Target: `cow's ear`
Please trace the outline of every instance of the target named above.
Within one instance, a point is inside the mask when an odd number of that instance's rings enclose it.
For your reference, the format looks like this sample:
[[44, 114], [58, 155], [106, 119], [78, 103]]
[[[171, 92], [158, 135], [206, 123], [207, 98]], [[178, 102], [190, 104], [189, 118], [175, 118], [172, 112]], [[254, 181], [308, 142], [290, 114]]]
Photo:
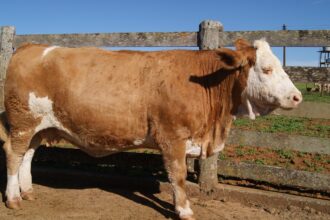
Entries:
[[250, 44], [247, 40], [243, 39], [239, 39], [235, 41], [235, 46], [237, 50], [238, 53], [242, 54], [242, 55], [250, 66], [252, 66], [255, 64], [256, 60], [256, 52], [257, 48], [256, 48]]
[[246, 40], [244, 39], [237, 39], [234, 44], [236, 49], [239, 50], [244, 50], [251, 47], [253, 46]]
[[246, 65], [248, 62], [247, 58], [244, 53], [243, 53], [240, 51], [236, 51], [225, 48], [222, 48], [217, 50], [217, 55], [218, 53], [219, 58], [222, 62], [223, 68], [226, 69], [231, 70], [239, 68]]

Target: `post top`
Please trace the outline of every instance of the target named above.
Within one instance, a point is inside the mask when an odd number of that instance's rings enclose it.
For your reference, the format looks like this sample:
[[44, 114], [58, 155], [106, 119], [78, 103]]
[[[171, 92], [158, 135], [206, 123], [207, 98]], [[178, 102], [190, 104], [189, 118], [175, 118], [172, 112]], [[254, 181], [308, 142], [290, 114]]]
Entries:
[[0, 30], [15, 30], [15, 26], [0, 26]]
[[216, 29], [223, 30], [223, 26], [221, 22], [213, 20], [205, 20], [201, 22], [200, 25], [200, 29]]

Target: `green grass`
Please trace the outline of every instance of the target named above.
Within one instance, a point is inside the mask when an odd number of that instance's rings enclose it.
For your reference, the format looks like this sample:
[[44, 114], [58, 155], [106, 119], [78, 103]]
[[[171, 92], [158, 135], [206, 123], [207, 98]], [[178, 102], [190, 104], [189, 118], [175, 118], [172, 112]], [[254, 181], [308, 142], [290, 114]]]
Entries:
[[266, 164], [264, 160], [262, 159], [255, 159], [254, 162], [259, 165], [265, 165]]
[[250, 148], [252, 149], [248, 149], [246, 153], [248, 155], [253, 155], [257, 154], [257, 150], [254, 148]]
[[242, 151], [242, 146], [238, 146], [240, 147], [237, 147], [235, 151], [237, 152], [235, 152], [237, 156], [243, 156], [244, 154], [243, 149]]
[[[302, 92], [303, 98], [304, 101], [319, 102], [330, 103], [330, 95], [325, 93], [324, 93], [322, 97], [319, 92], [307, 92], [306, 87], [306, 83], [295, 83], [296, 87]], [[307, 83], [307, 85], [309, 88], [314, 87], [314, 83]]]
[[306, 154], [306, 152], [299, 152], [297, 153], [298, 157], [304, 157]]
[[304, 119], [300, 118], [295, 118], [289, 117], [291, 118], [285, 117], [277, 117], [279, 118], [274, 119], [274, 120], [267, 129], [266, 127], [265, 129], [266, 131], [271, 132], [291, 132], [298, 131], [300, 132], [304, 130], [305, 128], [304, 123]]
[[279, 150], [275, 150], [276, 152], [281, 158], [286, 159], [291, 159], [289, 160], [293, 159], [293, 154], [291, 150], [277, 149]]
[[270, 116], [260, 117], [256, 118], [256, 120], [252, 120], [245, 118], [238, 119], [234, 121], [234, 128], [246, 130], [253, 130], [262, 132], [275, 133], [283, 133], [301, 135], [307, 136], [322, 137], [330, 138], [330, 120], [324, 119], [312, 119], [304, 118], [273, 115], [268, 115]]
[[219, 155], [219, 159], [222, 160], [226, 160], [227, 158], [227, 157], [222, 151]]

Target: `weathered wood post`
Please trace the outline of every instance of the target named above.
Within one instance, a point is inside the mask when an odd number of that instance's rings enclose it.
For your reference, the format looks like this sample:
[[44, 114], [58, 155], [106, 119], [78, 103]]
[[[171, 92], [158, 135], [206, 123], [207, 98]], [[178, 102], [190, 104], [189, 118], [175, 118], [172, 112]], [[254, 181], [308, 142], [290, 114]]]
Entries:
[[[201, 159], [199, 162], [199, 180], [198, 180], [202, 193], [209, 195], [213, 190], [215, 186], [218, 182], [217, 170], [217, 166], [218, 152], [216, 154], [206, 159]], [[223, 27], [221, 23], [217, 21], [210, 20], [206, 20], [200, 23], [199, 30], [199, 50], [206, 50], [219, 48], [221, 46], [219, 42], [219, 31], [223, 31]]]
[[6, 71], [11, 57], [13, 52], [13, 47], [15, 32], [15, 27], [11, 26], [2, 26], [4, 27], [0, 27], [0, 112], [5, 110], [4, 109], [4, 84], [6, 76]]

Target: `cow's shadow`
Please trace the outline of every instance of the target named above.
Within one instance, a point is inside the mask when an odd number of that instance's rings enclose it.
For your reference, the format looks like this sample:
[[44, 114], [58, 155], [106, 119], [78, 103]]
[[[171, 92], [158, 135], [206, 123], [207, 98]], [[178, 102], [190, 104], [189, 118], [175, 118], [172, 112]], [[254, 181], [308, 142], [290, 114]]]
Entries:
[[98, 178], [96, 175], [94, 178], [88, 176], [87, 174], [84, 179], [84, 174], [78, 174], [79, 178], [62, 178], [59, 176], [55, 179], [50, 179], [46, 177], [41, 174], [35, 175], [34, 183], [54, 188], [78, 189], [95, 188], [95, 187], [111, 193], [114, 193], [131, 200], [135, 202], [152, 208], [156, 210], [160, 213], [165, 217], [174, 219], [177, 217], [173, 211], [175, 207], [171, 204], [156, 197], [155, 194], [160, 193], [160, 184], [155, 178], [151, 178], [145, 177], [149, 180], [144, 183], [140, 181], [138, 177], [136, 178], [128, 176], [116, 175], [103, 175]]
[[[104, 175], [99, 178], [92, 177], [88, 175], [86, 176], [82, 173], [76, 172], [79, 174], [69, 177], [69, 174], [64, 175], [57, 171], [53, 172], [53, 169], [41, 168], [45, 170], [40, 172], [40, 167], [34, 166], [32, 168], [33, 183], [36, 184], [53, 188], [62, 189], [79, 189], [98, 188], [108, 192], [116, 194], [143, 205], [151, 208], [157, 211], [166, 218], [179, 219], [175, 213], [173, 204], [158, 198], [158, 197], [154, 195], [160, 192], [160, 182], [155, 178], [147, 178], [148, 180], [143, 183], [138, 180], [142, 178], [132, 178], [128, 176], [110, 175]], [[6, 176], [1, 168], [1, 173], [0, 187], [3, 203], [5, 200]], [[134, 184], [129, 184], [133, 182], [134, 180]]]

